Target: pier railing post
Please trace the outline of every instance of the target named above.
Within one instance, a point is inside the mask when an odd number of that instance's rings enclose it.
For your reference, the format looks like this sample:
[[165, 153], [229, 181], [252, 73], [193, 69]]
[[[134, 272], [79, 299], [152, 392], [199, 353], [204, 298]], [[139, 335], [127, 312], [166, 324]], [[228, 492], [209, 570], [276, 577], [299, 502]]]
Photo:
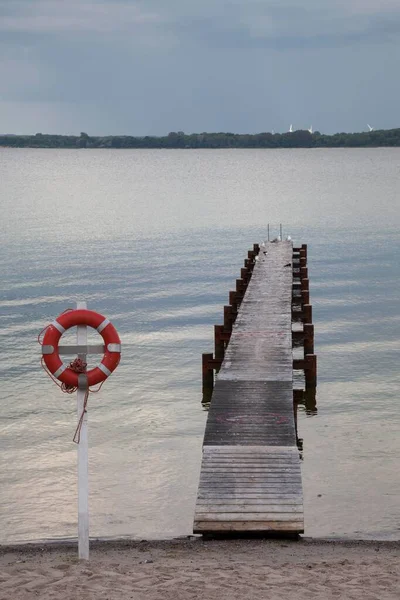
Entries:
[[304, 355], [310, 354], [314, 354], [314, 325], [311, 323], [304, 323], [303, 327], [304, 331]]
[[299, 276], [300, 274], [300, 279], [308, 279], [308, 268], [305, 266], [301, 267], [300, 266], [300, 271]]
[[233, 319], [232, 316], [232, 307], [229, 305], [225, 305], [224, 308], [224, 331], [229, 332], [233, 331], [232, 330]]
[[203, 403], [205, 398], [211, 397], [214, 385], [214, 377], [213, 370], [214, 369], [210, 368], [209, 361], [213, 360], [213, 353], [203, 353], [202, 356], [202, 383]]
[[225, 344], [223, 340], [222, 339], [221, 335], [224, 330], [224, 326], [222, 325], [215, 325], [214, 328], [214, 352], [215, 358], [219, 359], [223, 359], [224, 358], [225, 350]]
[[317, 358], [315, 354], [307, 354], [305, 357], [305, 374], [306, 388], [315, 388], [317, 384]]
[[316, 414], [317, 410], [316, 391], [316, 386], [312, 387], [306, 387], [305, 391], [304, 392], [304, 404], [306, 412], [307, 413], [311, 413]]
[[301, 305], [303, 306], [310, 303], [310, 295], [308, 290], [301, 290]]
[[237, 292], [235, 291], [230, 291], [229, 294], [229, 302], [232, 307], [233, 311], [237, 310]]
[[309, 280], [308, 278], [306, 279], [301, 279], [301, 284], [300, 286], [301, 290], [305, 290], [309, 291]]
[[248, 282], [250, 277], [249, 276], [249, 272], [247, 268], [241, 268], [241, 277], [243, 281], [245, 286], [247, 287]]
[[302, 319], [303, 323], [312, 323], [312, 305], [310, 304], [305, 304], [302, 308], [303, 316], [302, 314]]

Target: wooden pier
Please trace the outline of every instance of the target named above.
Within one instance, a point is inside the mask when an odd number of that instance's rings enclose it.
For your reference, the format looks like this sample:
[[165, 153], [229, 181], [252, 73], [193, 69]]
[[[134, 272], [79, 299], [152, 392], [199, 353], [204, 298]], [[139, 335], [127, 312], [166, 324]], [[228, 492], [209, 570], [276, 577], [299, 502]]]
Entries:
[[[307, 247], [294, 249], [291, 241], [277, 241], [255, 246], [249, 253], [234, 292], [230, 292], [230, 305], [224, 308], [224, 325], [215, 326], [215, 355], [203, 354], [203, 394], [206, 401], [211, 400], [204, 439], [200, 481], [194, 519], [194, 533], [260, 532], [297, 534], [304, 531], [302, 487], [296, 421], [296, 402], [303, 400], [303, 392], [293, 392], [293, 369], [304, 369], [307, 390], [316, 389], [316, 359], [313, 346], [314, 335], [309, 294], [307, 263]], [[304, 342], [304, 358], [293, 360], [292, 345]], [[292, 333], [292, 320], [304, 323], [302, 328]], [[218, 372], [214, 386], [214, 370]]]

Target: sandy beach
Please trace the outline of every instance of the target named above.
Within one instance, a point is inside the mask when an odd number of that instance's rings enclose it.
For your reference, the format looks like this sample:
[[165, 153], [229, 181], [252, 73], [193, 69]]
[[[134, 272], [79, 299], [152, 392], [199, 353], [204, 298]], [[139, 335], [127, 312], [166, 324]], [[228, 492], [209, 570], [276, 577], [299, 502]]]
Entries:
[[303, 539], [299, 541], [273, 540], [242, 540], [204, 541], [200, 538], [163, 541], [128, 541], [96, 542], [92, 544], [90, 562], [78, 562], [76, 547], [63, 544], [40, 544], [0, 547], [0, 600], [52, 599], [73, 600], [104, 600], [203, 599], [218, 600], [236, 597], [241, 599], [300, 600], [342, 598], [347, 600], [398, 599], [400, 595], [400, 542], [346, 542]]

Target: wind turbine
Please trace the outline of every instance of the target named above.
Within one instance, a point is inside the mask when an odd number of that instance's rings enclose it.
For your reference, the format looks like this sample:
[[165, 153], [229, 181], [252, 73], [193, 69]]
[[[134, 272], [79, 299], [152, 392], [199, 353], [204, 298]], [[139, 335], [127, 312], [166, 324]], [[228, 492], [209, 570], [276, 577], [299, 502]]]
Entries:
[[293, 125], [291, 124], [289, 129], [289, 133], [293, 133]]
[[367, 125], [370, 133], [371, 132], [374, 130], [375, 129], [368, 124]]
[[313, 129], [312, 124], [308, 130], [310, 134], [313, 134]]

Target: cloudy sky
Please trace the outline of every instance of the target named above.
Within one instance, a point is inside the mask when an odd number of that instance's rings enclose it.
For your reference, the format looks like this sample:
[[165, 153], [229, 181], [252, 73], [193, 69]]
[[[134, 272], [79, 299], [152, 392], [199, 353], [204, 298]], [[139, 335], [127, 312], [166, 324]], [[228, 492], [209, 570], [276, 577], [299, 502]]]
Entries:
[[378, 128], [400, 127], [400, 0], [0, 0], [0, 133], [66, 133], [160, 135], [176, 130], [188, 132], [217, 131], [245, 132], [286, 131], [292, 122], [295, 128], [314, 128], [326, 133], [365, 130], [367, 122]]

